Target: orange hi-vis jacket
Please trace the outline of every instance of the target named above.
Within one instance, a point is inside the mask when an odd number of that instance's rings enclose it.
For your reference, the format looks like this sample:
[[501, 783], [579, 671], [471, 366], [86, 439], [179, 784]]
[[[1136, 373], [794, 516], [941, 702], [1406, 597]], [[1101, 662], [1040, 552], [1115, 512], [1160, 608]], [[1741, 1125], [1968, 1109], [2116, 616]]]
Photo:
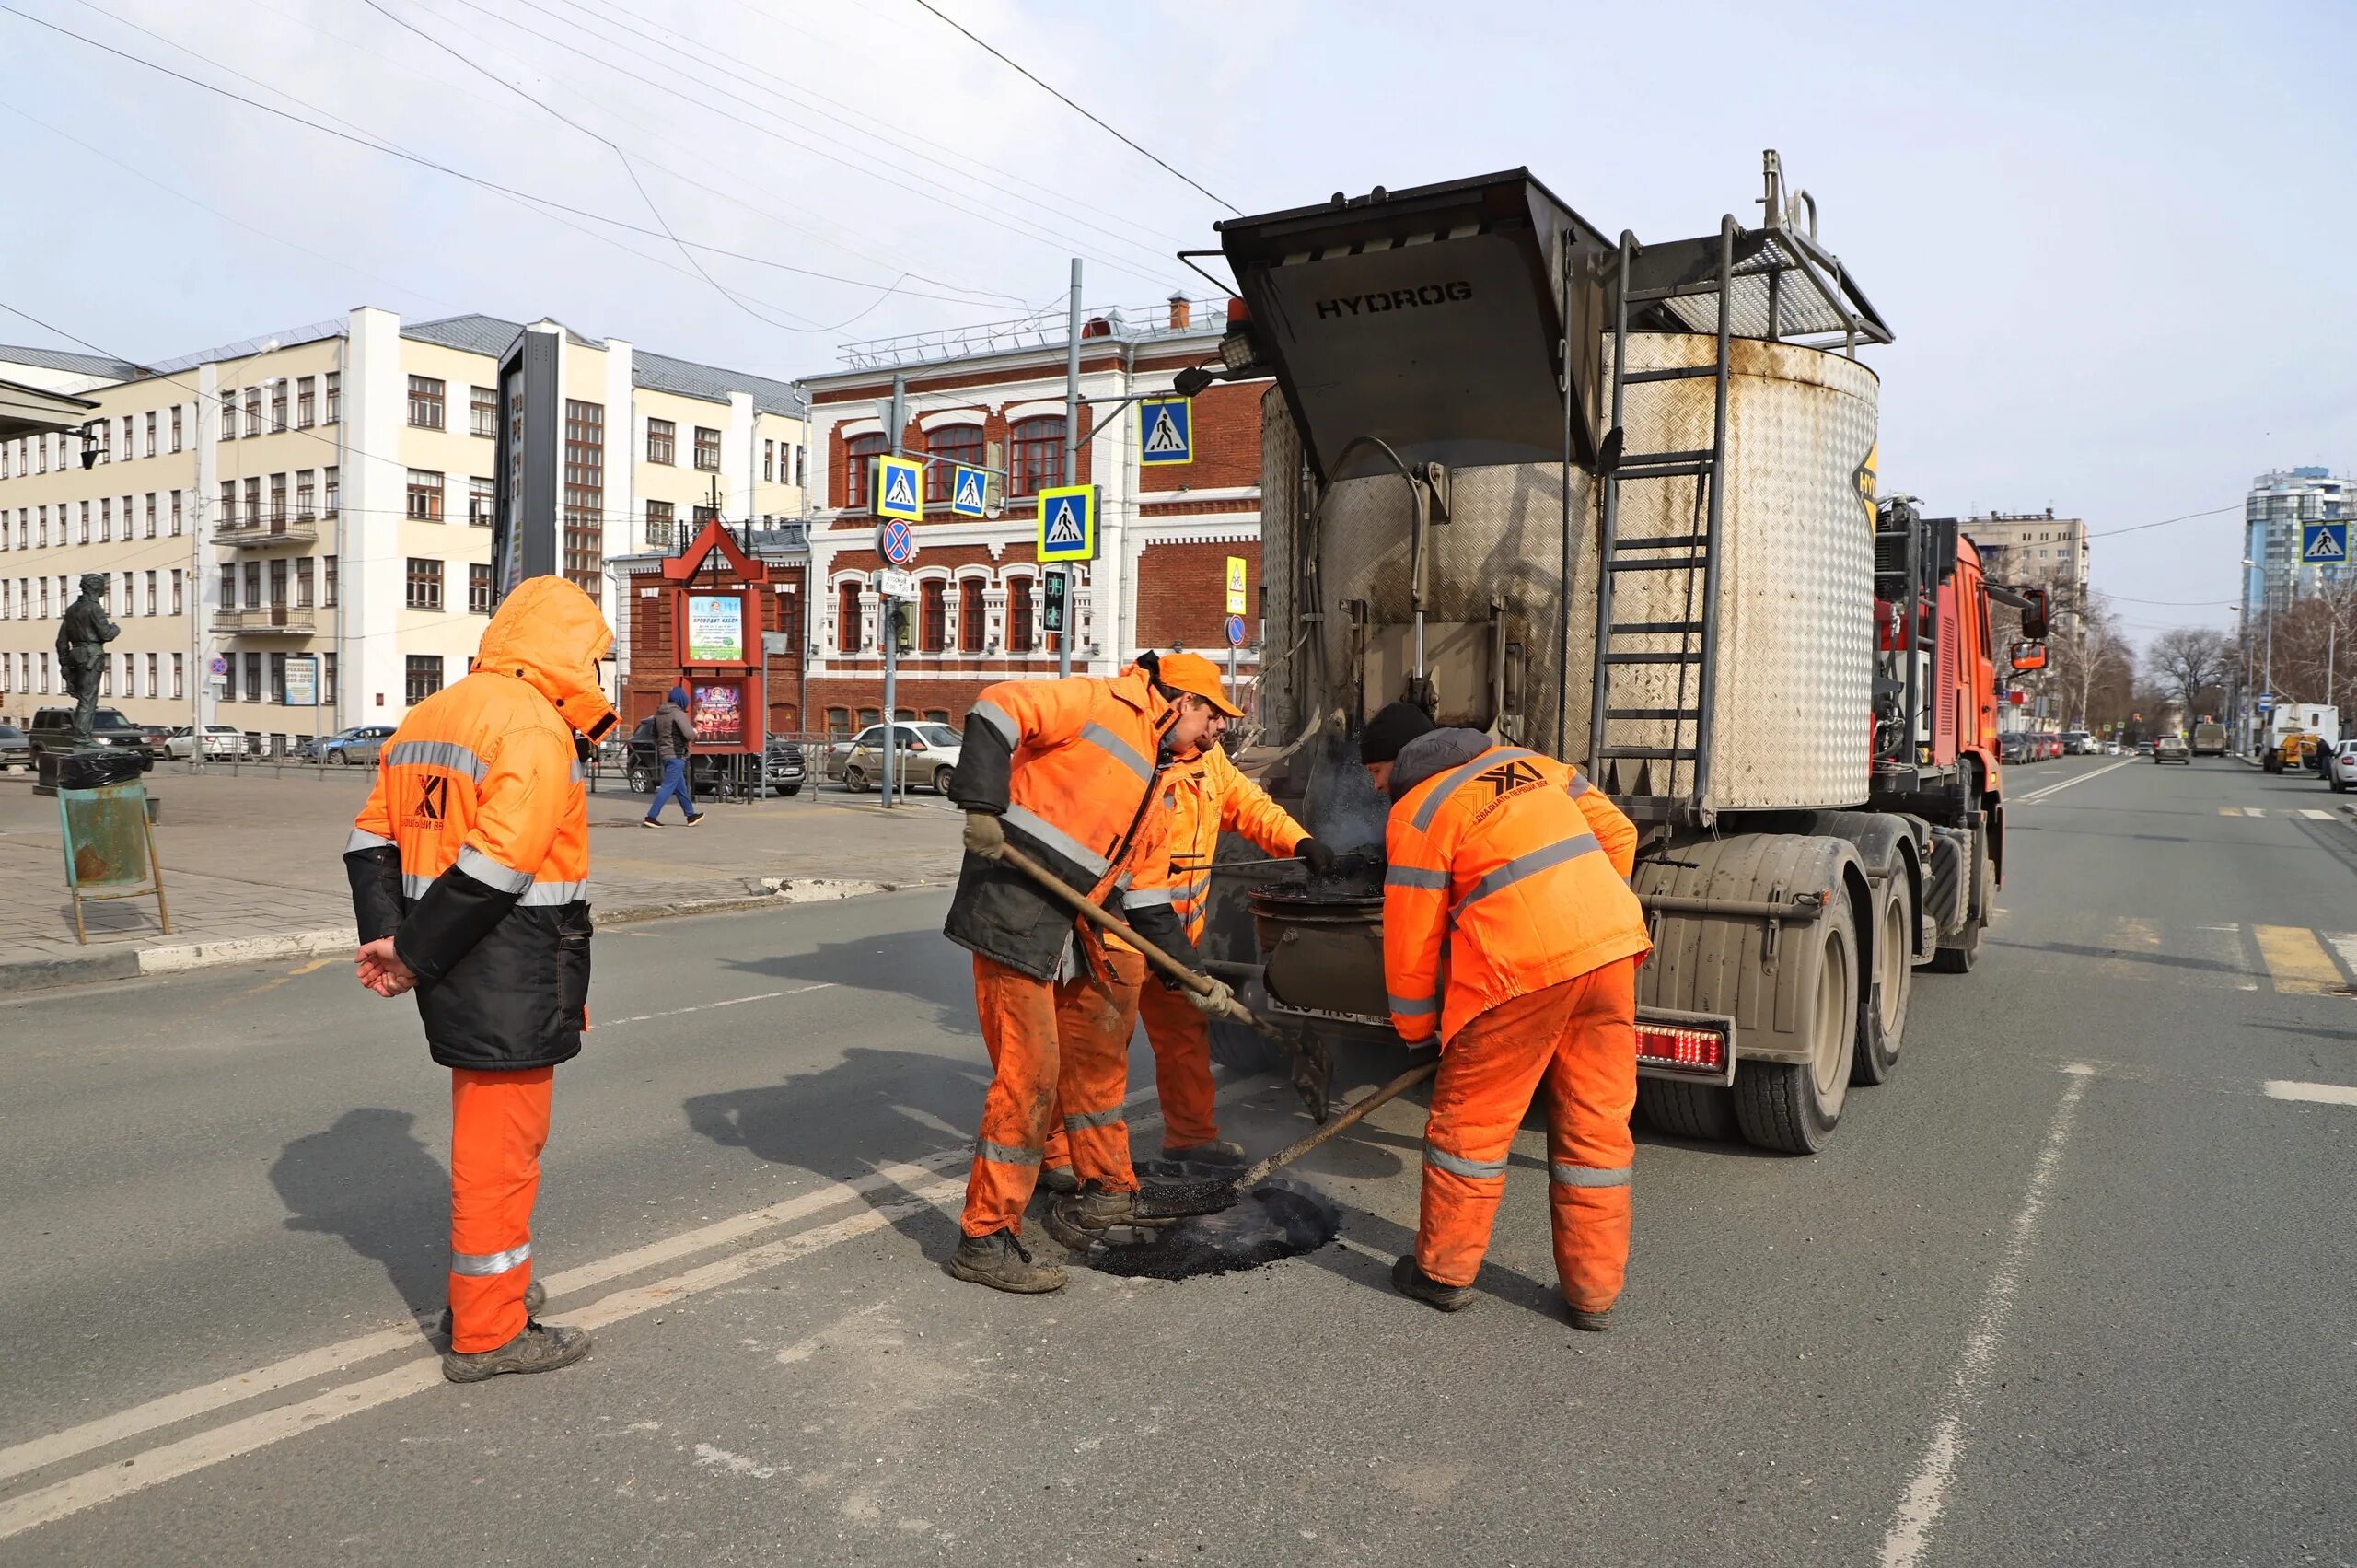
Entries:
[[[968, 714], [964, 747], [949, 794], [964, 810], [998, 812], [1008, 839], [1070, 885], [1184, 960], [1192, 955], [1171, 904], [1167, 813], [1157, 810], [1156, 761], [1172, 708], [1144, 671], [1132, 669], [1114, 678], [1008, 680], [985, 689]], [[1039, 980], [1056, 977], [1075, 931], [1092, 962], [1101, 959], [1104, 940], [1012, 867], [967, 855], [944, 930], [952, 941]]]
[[[1495, 745], [1409, 788], [1394, 806], [1387, 822], [1383, 946], [1390, 1013], [1401, 1038], [1414, 1044], [1438, 1034], [1444, 1045], [1481, 1013], [1505, 1001], [1581, 975], [1651, 947], [1640, 904], [1627, 884], [1638, 835], [1631, 822], [1574, 768], [1527, 749]], [[1439, 730], [1426, 739], [1469, 733]]]
[[355, 821], [345, 855], [363, 943], [391, 935], [401, 960], [420, 977], [417, 994], [434, 1059], [447, 1066], [504, 1071], [549, 1065], [578, 1053], [588, 983], [588, 839], [584, 772], [574, 739], [576, 726], [594, 734], [612, 726], [596, 670], [613, 639], [594, 600], [562, 576], [528, 578], [504, 600], [482, 636], [473, 672], [415, 706], [382, 749], [375, 786]]
[[1206, 920], [1211, 873], [1222, 831], [1238, 831], [1269, 855], [1292, 855], [1300, 842], [1311, 835], [1256, 783], [1243, 775], [1224, 749], [1214, 744], [1192, 756], [1178, 759], [1162, 772], [1162, 799], [1169, 816], [1170, 881], [1178, 912], [1191, 940], [1200, 943]]

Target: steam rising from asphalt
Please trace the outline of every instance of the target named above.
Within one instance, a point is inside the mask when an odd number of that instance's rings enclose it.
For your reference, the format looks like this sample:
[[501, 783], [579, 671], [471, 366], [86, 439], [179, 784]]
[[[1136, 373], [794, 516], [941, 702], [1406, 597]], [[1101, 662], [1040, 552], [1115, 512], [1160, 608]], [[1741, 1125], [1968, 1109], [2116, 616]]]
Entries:
[[1306, 823], [1313, 836], [1340, 852], [1372, 850], [1375, 860], [1381, 861], [1389, 803], [1376, 788], [1359, 760], [1354, 738], [1330, 731], [1318, 742], [1305, 798]]

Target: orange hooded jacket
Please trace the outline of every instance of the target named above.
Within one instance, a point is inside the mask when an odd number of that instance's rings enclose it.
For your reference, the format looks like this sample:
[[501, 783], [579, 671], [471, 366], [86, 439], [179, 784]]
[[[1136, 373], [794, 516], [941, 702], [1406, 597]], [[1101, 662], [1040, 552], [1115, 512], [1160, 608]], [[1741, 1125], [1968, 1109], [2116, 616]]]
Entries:
[[1162, 800], [1170, 817], [1169, 840], [1170, 882], [1178, 912], [1192, 942], [1201, 943], [1207, 915], [1211, 874], [1222, 831], [1238, 831], [1270, 856], [1291, 855], [1309, 833], [1262, 788], [1241, 772], [1223, 749], [1215, 745], [1190, 757], [1178, 758], [1162, 774]]

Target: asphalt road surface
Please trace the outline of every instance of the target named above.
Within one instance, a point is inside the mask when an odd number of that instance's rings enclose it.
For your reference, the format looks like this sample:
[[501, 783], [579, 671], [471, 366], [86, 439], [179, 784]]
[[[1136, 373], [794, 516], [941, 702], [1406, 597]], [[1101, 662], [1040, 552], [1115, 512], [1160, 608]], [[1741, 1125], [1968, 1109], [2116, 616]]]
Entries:
[[[440, 1307], [447, 1082], [427, 1061], [409, 1006], [360, 993], [341, 960], [206, 973], [0, 1005], [0, 1562], [274, 1563], [2296, 1563], [2357, 1557], [2357, 832], [2322, 785], [2209, 759], [2187, 768], [2084, 758], [2013, 772], [2013, 865], [1982, 966], [1969, 977], [1921, 975], [1897, 1079], [1855, 1095], [1829, 1150], [1805, 1160], [1641, 1136], [1631, 1285], [1608, 1336], [1573, 1333], [1556, 1305], [1545, 1225], [1543, 1135], [1525, 1130], [1477, 1307], [1446, 1318], [1390, 1292], [1386, 1272], [1413, 1227], [1421, 1111], [1411, 1096], [1311, 1161], [1307, 1176], [1344, 1211], [1338, 1243], [1261, 1270], [1166, 1283], [1081, 1272], [1061, 1296], [1012, 1299], [948, 1279], [958, 1191], [985, 1077], [965, 958], [938, 938], [939, 893], [616, 929], [599, 937], [590, 1048], [562, 1074], [534, 1246], [556, 1320], [594, 1327], [594, 1356], [556, 1376], [447, 1387], [413, 1319]], [[1268, 1149], [1304, 1126], [1283, 1085], [1247, 1079], [1226, 1088], [1226, 1132]], [[1156, 1148], [1147, 1068], [1135, 1141]], [[1370, 1084], [1392, 1066], [1372, 1053], [1342, 1076]]]

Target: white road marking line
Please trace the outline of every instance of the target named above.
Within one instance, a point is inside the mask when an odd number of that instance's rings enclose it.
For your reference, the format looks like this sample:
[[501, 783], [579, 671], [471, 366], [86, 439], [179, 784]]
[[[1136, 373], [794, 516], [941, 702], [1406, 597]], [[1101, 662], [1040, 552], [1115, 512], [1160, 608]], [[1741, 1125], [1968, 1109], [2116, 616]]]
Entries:
[[1996, 1355], [2009, 1324], [2025, 1262], [2066, 1143], [2095, 1068], [2073, 1063], [2063, 1070], [2072, 1076], [2036, 1158], [2025, 1199], [2013, 1218], [2007, 1243], [1991, 1275], [1971, 1332], [1968, 1337], [1941, 1415], [1922, 1462], [1907, 1490], [1884, 1540], [1879, 1558], [1881, 1568], [1916, 1568], [1927, 1548], [1963, 1451], [1965, 1423], [1989, 1386]]
[[2314, 808], [2301, 808], [2299, 813], [2303, 818], [2310, 819], [2330, 821], [2335, 819], [2331, 811]]
[[2357, 975], [2357, 934], [2327, 932], [2321, 934], [2352, 975]]
[[592, 1028], [613, 1028], [634, 1023], [795, 995], [835, 987], [836, 982], [818, 982], [808, 985], [780, 991], [722, 1000], [650, 1014], [600, 1021], [592, 1016]]
[[[594, 1329], [875, 1230], [963, 1191], [963, 1180], [919, 1187], [917, 1180], [971, 1161], [971, 1148], [958, 1148], [878, 1167], [865, 1177], [830, 1183], [812, 1192], [550, 1276], [543, 1282], [552, 1298], [737, 1239], [890, 1186], [910, 1189], [911, 1196], [646, 1285], [615, 1293], [564, 1315], [566, 1322]], [[428, 1355], [383, 1374], [246, 1418], [0, 1503], [0, 1539], [439, 1384], [439, 1356]], [[417, 1330], [402, 1327], [375, 1331], [1, 1450], [0, 1481], [111, 1444], [420, 1343]], [[1223, 1085], [1214, 1100], [1223, 1105], [1270, 1079], [1253, 1076]], [[1155, 1098], [1147, 1086], [1126, 1096], [1126, 1106]], [[1132, 1130], [1159, 1122], [1157, 1111], [1132, 1120]]]
[[2357, 1106], [2357, 1086], [2287, 1080], [2267, 1080], [2261, 1086], [2268, 1097], [2282, 1100], [2326, 1104]]
[[2128, 760], [2123, 759], [2083, 774], [2061, 782], [2032, 793], [2019, 799], [2015, 804], [2023, 805], [2037, 804], [2056, 794], [2128, 765]]

